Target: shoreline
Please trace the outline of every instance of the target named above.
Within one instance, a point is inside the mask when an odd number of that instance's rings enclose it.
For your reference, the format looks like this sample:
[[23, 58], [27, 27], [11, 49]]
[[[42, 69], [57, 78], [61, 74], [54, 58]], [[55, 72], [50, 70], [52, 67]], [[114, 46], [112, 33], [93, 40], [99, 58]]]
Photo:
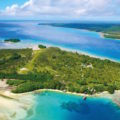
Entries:
[[100, 93], [96, 93], [92, 95], [81, 93], [72, 92], [66, 91], [66, 92], [61, 90], [51, 89], [39, 89], [34, 91], [23, 93], [19, 93], [22, 95], [34, 94], [48, 91], [49, 92], [55, 92], [65, 94], [78, 96], [83, 97], [98, 98], [103, 98], [112, 100], [112, 102], [116, 104], [116, 105], [120, 107], [120, 90], [116, 90], [114, 94], [111, 94], [107, 91], [102, 92]]
[[109, 35], [109, 33], [105, 33], [101, 31], [102, 32], [96, 32], [98, 31], [84, 29], [79, 29], [87, 32], [93, 32], [97, 34], [102, 38], [106, 39], [119, 40], [120, 42], [120, 39], [116, 38], [109, 37], [105, 37], [105, 34]]
[[[46, 92], [44, 91], [56, 92], [66, 94], [78, 96], [84, 97], [88, 97], [93, 98], [91, 97], [102, 98], [111, 99], [112, 101], [120, 107], [120, 99], [119, 101], [120, 95], [120, 90], [115, 91], [115, 93], [114, 94], [110, 94], [106, 91], [105, 91], [101, 93], [96, 93], [92, 95], [82, 93], [68, 92], [70, 91], [65, 92], [60, 90], [46, 89], [40, 89], [42, 90], [38, 90], [31, 92], [33, 93]], [[118, 98], [115, 98], [116, 97]]]
[[[89, 53], [77, 50], [75, 50], [70, 48], [60, 47], [62, 46], [48, 44], [40, 43], [40, 44], [44, 45], [48, 48], [49, 47], [57, 47], [61, 49], [62, 50], [69, 52], [76, 53], [76, 51], [79, 55], [83, 55], [88, 56], [94, 58], [96, 58], [102, 60], [110, 60], [110, 61], [119, 63], [120, 61], [120, 60], [118, 61], [119, 60], [114, 60], [110, 58], [103, 57], [101, 56], [93, 55]], [[27, 48], [31, 48], [34, 52], [34, 50], [40, 50], [40, 48], [38, 48], [38, 45], [34, 45], [30, 47]]]
[[[41, 44], [46, 46], [47, 47], [57, 47], [61, 49], [62, 50], [64, 50], [68, 52], [72, 52], [75, 53], [76, 52], [81, 55], [85, 55], [93, 58], [97, 58], [101, 60], [105, 60], [105, 59], [109, 60], [113, 62], [118, 62], [119, 64], [120, 60], [115, 59], [117, 60], [111, 58], [100, 56], [94, 54], [88, 53], [90, 52], [85, 52], [80, 50], [76, 50], [71, 48], [68, 48], [66, 47], [53, 44], [44, 43], [40, 42], [39, 44], [29, 44], [26, 46], [18, 48], [0, 48], [1, 49], [24, 49], [29, 48], [35, 50], [39, 50], [38, 45]], [[97, 34], [104, 37], [103, 33], [99, 32], [100, 33], [96, 32], [94, 33], [98, 33]], [[17, 43], [14, 43], [14, 46], [16, 44], [20, 44], [21, 42]], [[9, 43], [5, 43], [8, 44], [9, 46]]]
[[99, 34], [101, 38], [105, 38], [104, 35], [104, 33], [100, 32], [97, 33]]
[[[101, 93], [98, 93], [91, 95], [80, 93], [70, 92], [66, 91], [66, 92], [61, 90], [47, 89], [40, 89], [38, 90], [37, 90], [29, 92], [17, 94], [13, 93], [9, 90], [4, 90], [0, 91], [0, 111], [3, 111], [0, 114], [0, 120], [17, 120], [26, 118], [29, 114], [28, 115], [29, 110], [31, 110], [33, 106], [34, 106], [36, 101], [35, 100], [35, 96], [33, 95], [38, 94], [39, 94], [46, 91], [51, 92], [55, 92], [63, 94], [73, 95], [81, 97], [96, 98], [103, 98], [111, 100], [112, 103], [119, 107], [120, 107], [120, 90], [115, 91], [115, 93], [114, 94], [110, 94], [106, 91]], [[20, 115], [22, 112], [22, 116]], [[5, 111], [7, 112], [4, 112]]]

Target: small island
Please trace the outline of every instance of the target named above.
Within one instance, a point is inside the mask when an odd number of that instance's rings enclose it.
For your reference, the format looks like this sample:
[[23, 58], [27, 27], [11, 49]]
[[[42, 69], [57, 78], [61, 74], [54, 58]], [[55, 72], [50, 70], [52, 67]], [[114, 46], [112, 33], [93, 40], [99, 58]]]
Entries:
[[40, 45], [42, 44], [38, 45], [38, 48], [43, 49], [47, 48], [46, 47], [45, 45]]
[[4, 42], [7, 42], [16, 43], [20, 42], [20, 39], [5, 39]]

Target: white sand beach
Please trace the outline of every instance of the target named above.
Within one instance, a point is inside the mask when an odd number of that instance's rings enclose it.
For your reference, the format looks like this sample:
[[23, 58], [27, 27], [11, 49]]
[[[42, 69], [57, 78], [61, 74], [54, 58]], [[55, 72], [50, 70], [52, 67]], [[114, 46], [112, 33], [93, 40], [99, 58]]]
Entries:
[[34, 96], [31, 94], [15, 94], [11, 93], [6, 84], [5, 81], [0, 81], [0, 120], [19, 120], [24, 119], [27, 115], [28, 110], [34, 105]]
[[0, 95], [0, 120], [20, 120], [26, 117], [27, 115], [28, 110], [31, 108], [34, 103], [34, 96], [33, 98], [32, 94], [26, 94], [22, 95], [24, 94], [19, 95], [13, 94], [9, 91], [4, 91], [6, 92], [1, 92]]

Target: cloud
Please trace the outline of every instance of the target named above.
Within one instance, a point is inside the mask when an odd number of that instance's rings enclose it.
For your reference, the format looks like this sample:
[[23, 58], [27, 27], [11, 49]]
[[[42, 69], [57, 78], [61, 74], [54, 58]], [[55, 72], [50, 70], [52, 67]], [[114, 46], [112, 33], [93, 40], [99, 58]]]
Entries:
[[5, 10], [1, 10], [0, 12], [0, 16], [9, 16], [28, 17], [33, 16], [31, 17], [37, 16], [35, 17], [44, 16], [50, 16], [57, 17], [55, 16], [64, 17], [62, 16], [66, 17], [71, 18], [69, 17], [77, 18], [85, 16], [89, 17], [106, 16], [114, 16], [119, 14], [120, 12], [119, 8], [120, 0], [112, 1], [114, 0], [30, 0], [24, 3], [25, 4], [18, 6], [20, 5], [15, 4], [11, 6], [6, 7]]

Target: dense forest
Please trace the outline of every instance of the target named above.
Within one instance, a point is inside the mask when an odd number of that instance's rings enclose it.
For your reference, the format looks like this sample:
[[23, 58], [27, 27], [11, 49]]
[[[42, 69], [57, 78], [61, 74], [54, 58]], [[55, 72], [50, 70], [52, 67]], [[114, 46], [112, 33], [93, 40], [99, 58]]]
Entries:
[[[50, 25], [58, 27], [73, 28], [78, 29], [82, 29], [98, 32], [102, 32], [105, 38], [106, 37], [107, 38], [120, 39], [120, 23], [53, 23], [51, 24], [43, 24], [46, 25]], [[40, 23], [39, 25], [41, 25]]]
[[80, 93], [91, 94], [108, 90], [110, 93], [114, 93], [114, 90], [116, 90], [120, 89], [120, 63], [113, 62], [109, 60], [102, 60], [100, 59], [87, 56], [76, 53], [64, 51], [58, 48], [52, 47], [48, 47], [50, 48], [46, 48], [34, 51], [31, 49], [6, 50], [0, 50], [0, 79], [8, 79], [7, 83], [12, 86], [14, 86], [13, 92], [18, 93], [26, 92], [44, 88], [49, 89], [55, 89], [67, 91]]

